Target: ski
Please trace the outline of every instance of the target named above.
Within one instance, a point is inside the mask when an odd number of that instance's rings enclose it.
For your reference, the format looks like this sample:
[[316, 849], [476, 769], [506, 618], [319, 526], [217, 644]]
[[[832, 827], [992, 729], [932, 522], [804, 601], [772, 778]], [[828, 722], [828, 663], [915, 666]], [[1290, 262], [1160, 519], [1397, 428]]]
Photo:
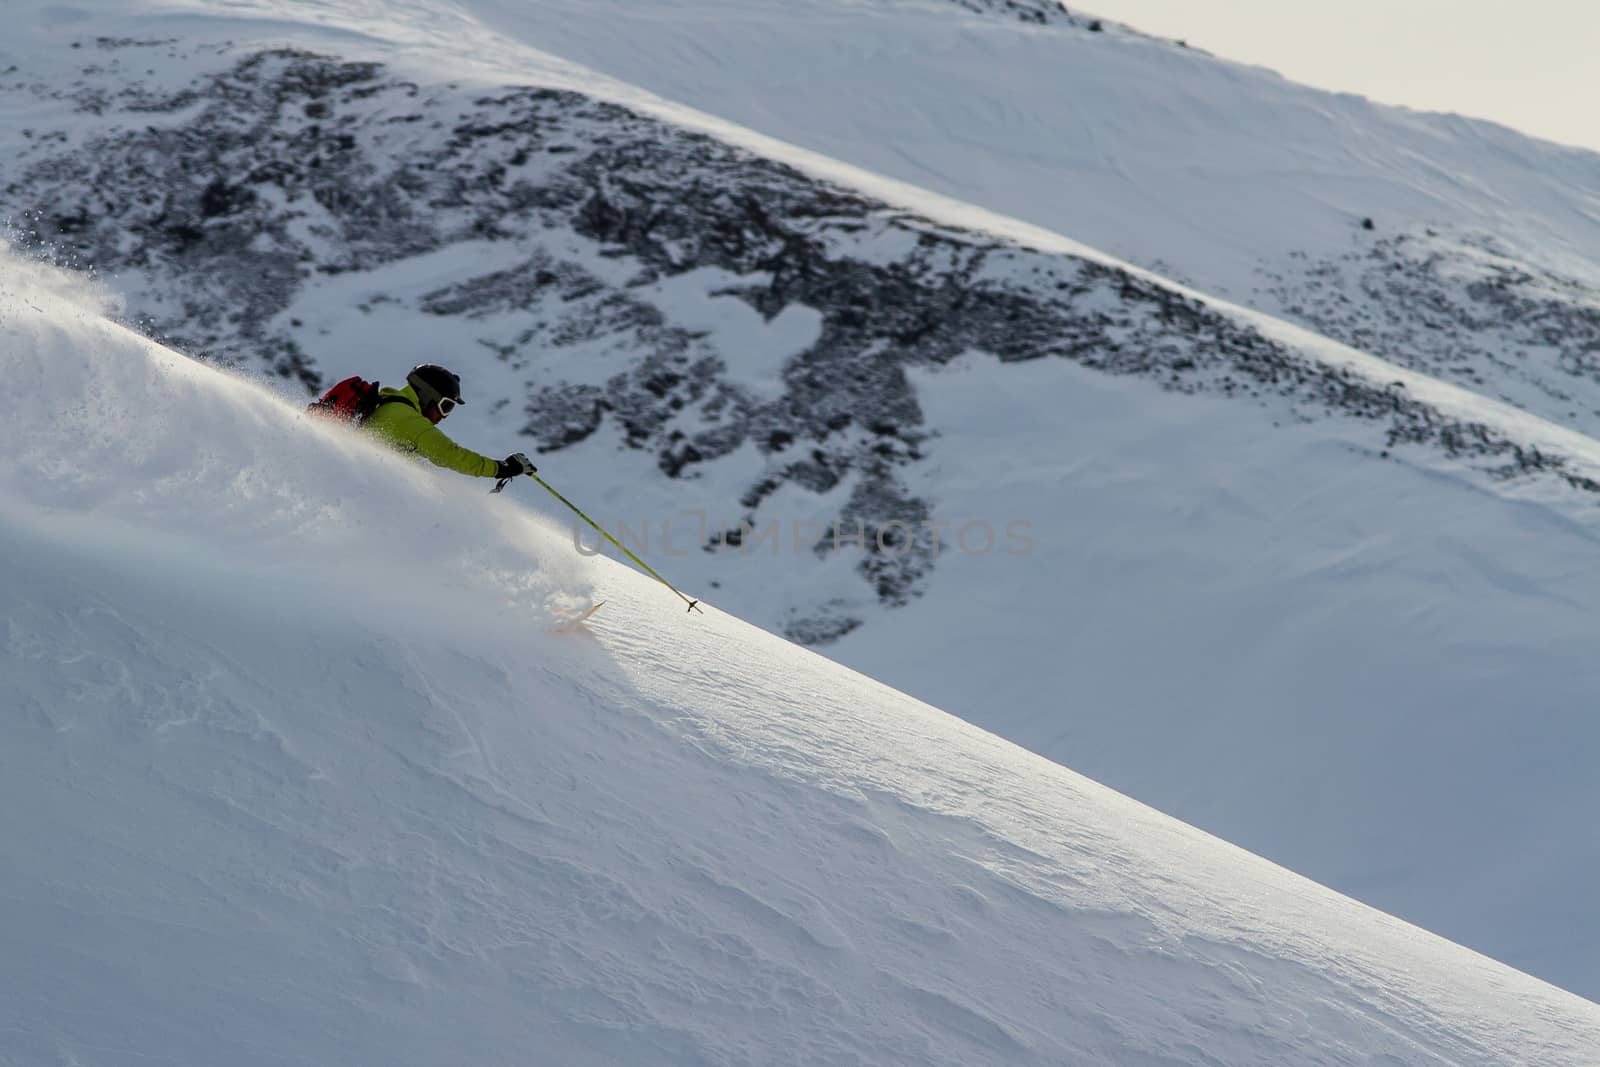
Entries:
[[575, 613], [563, 610], [558, 613], [567, 617], [565, 620], [551, 627], [551, 631], [557, 633], [569, 633], [579, 628], [604, 605], [606, 601], [599, 601], [580, 613]]

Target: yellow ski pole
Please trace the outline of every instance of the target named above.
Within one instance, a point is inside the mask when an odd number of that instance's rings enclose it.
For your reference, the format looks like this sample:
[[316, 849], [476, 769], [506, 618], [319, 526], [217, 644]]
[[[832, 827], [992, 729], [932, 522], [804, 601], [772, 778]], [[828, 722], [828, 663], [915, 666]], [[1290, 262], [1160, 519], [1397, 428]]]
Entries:
[[[614, 537], [535, 473], [528, 474], [558, 500], [625, 554], [637, 566], [663, 584], [687, 603], [689, 612], [697, 611], [699, 602], [686, 596]], [[511, 479], [507, 478], [499, 481], [491, 492], [500, 492]]]

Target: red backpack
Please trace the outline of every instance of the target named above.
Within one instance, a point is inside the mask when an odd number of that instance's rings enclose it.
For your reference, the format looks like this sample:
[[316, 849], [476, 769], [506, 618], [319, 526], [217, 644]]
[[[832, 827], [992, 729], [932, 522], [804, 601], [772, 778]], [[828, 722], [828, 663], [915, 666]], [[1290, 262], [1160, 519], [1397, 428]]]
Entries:
[[400, 397], [380, 397], [378, 381], [369, 382], [358, 376], [352, 376], [335, 384], [318, 400], [308, 405], [307, 411], [325, 416], [347, 420], [357, 425], [363, 423], [382, 402], [403, 401]]

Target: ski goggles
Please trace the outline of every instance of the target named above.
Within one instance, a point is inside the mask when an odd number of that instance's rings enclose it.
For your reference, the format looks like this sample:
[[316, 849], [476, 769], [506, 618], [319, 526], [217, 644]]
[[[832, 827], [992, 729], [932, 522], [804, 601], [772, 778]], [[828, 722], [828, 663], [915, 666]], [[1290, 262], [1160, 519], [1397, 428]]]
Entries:
[[455, 407], [458, 406], [459, 401], [446, 397], [442, 397], [437, 402], [437, 406], [441, 417], [448, 416]]

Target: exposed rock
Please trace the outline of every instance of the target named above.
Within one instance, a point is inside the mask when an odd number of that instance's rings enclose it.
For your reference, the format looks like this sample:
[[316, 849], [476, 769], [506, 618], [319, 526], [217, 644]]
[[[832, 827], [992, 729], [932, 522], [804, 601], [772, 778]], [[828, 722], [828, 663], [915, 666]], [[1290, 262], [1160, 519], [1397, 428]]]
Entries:
[[1268, 289], [1292, 314], [1321, 333], [1395, 363], [1474, 389], [1591, 435], [1600, 433], [1600, 287], [1531, 263], [1527, 257], [1513, 254], [1489, 235], [1424, 229], [1361, 242], [1337, 261], [1309, 262], [1299, 274], [1274, 278]]

